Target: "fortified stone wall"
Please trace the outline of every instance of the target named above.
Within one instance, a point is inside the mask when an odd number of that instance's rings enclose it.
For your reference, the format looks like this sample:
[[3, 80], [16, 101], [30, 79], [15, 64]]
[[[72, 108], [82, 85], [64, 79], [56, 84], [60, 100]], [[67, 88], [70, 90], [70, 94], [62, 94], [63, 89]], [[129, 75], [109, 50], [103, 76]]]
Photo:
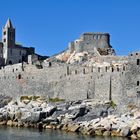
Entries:
[[[114, 101], [114, 103], [121, 107], [125, 105], [136, 105], [140, 106], [139, 102], [140, 96], [140, 87], [139, 83], [140, 79], [140, 64], [137, 62], [140, 57], [140, 53], [136, 54], [132, 54], [127, 57], [115, 57], [114, 61], [123, 60], [123, 65], [118, 66], [117, 64], [112, 66], [113, 65], [105, 66], [107, 65], [97, 66], [89, 66], [69, 64], [63, 64], [58, 66], [51, 64], [51, 66], [45, 67], [39, 69], [35, 66], [26, 64], [22, 65], [21, 63], [15, 65], [7, 66], [0, 71], [0, 93], [8, 95], [15, 97], [23, 95], [40, 95], [48, 97], [58, 97], [67, 100], [77, 100], [91, 98], [108, 101], [110, 99]], [[106, 59], [106, 61], [111, 62], [110, 57], [105, 57], [101, 59]]]

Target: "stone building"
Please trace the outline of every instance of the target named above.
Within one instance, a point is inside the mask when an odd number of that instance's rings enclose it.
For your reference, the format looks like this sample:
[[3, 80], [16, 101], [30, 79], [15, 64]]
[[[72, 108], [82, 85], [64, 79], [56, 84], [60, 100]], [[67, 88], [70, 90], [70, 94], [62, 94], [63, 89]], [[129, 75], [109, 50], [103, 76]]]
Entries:
[[36, 53], [33, 51], [35, 51], [34, 48], [30, 47], [31, 48], [27, 47], [23, 47], [23, 46], [16, 43], [16, 31], [12, 24], [10, 19], [8, 19], [5, 25], [2, 30], [2, 42], [0, 42], [0, 57], [2, 63], [2, 61], [3, 59], [3, 63], [0, 64], [3, 65], [14, 64], [23, 62], [24, 60], [26, 63], [28, 55]]

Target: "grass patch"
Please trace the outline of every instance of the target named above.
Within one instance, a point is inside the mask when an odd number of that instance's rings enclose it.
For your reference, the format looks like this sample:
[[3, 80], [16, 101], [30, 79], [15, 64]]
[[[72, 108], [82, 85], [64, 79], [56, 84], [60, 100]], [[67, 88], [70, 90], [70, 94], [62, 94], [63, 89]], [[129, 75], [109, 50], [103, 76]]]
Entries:
[[61, 102], [65, 101], [65, 99], [61, 99], [57, 97], [55, 98], [49, 98], [49, 102]]
[[117, 106], [114, 102], [114, 101], [111, 100], [110, 102], [110, 106], [114, 108]]

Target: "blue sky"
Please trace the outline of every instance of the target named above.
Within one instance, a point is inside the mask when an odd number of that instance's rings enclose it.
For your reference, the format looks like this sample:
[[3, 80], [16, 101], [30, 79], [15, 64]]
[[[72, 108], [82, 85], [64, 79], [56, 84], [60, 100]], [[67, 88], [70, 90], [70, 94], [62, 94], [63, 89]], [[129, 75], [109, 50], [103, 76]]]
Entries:
[[16, 38], [17, 42], [27, 46], [31, 46], [36, 48], [37, 53], [44, 55], [52, 55], [61, 51], [67, 48], [68, 43], [76, 39], [84, 32], [109, 32], [111, 36], [111, 44], [116, 51], [118, 55], [126, 55], [130, 52], [135, 51], [140, 51], [140, 0], [1, 0], [0, 13], [0, 27], [3, 27], [8, 17], [11, 19], [13, 24], [16, 28]]

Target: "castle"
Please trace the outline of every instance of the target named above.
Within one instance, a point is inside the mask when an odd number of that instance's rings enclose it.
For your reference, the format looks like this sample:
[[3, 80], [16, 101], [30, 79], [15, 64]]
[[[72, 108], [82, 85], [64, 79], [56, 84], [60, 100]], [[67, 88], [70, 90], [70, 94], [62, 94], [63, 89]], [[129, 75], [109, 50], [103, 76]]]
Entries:
[[[116, 56], [115, 51], [110, 44], [110, 37], [108, 33], [86, 33], [82, 34], [80, 38], [74, 41], [69, 43], [68, 48], [62, 52], [44, 60], [45, 61], [41, 61], [35, 60], [39, 63], [33, 63], [32, 55], [28, 53], [29, 48], [22, 49], [22, 46], [15, 46], [15, 39], [14, 35], [15, 29], [14, 30], [11, 23], [9, 19], [3, 30], [3, 42], [0, 44], [4, 44], [2, 53], [0, 58], [4, 58], [6, 64], [16, 63], [13, 65], [7, 65], [0, 70], [0, 94], [3, 94], [15, 97], [23, 95], [40, 95], [53, 98], [58, 97], [62, 99], [69, 100], [76, 100], [89, 99], [102, 100], [106, 101], [111, 100], [122, 110], [124, 106], [133, 105], [140, 106], [140, 52], [131, 53], [127, 56]], [[22, 54], [28, 58], [27, 62], [19, 63], [22, 58]], [[16, 56], [10, 56], [15, 52]], [[9, 35], [14, 36], [9, 39]], [[10, 43], [13, 46], [9, 46]]]

